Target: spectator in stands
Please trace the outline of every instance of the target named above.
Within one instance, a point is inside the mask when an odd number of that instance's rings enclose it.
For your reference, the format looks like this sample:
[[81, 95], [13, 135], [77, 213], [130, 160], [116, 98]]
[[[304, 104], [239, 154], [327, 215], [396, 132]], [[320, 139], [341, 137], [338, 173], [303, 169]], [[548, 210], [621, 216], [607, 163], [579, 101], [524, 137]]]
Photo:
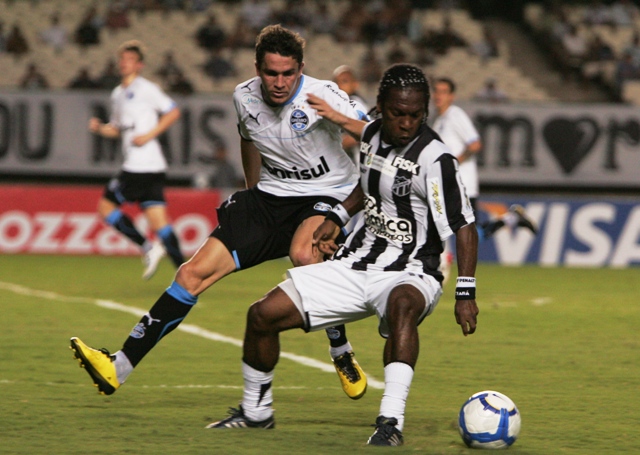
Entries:
[[619, 98], [621, 97], [622, 92], [625, 81], [640, 78], [640, 70], [633, 60], [633, 56], [629, 53], [625, 52], [621, 60], [617, 64], [615, 74], [615, 89]]
[[252, 28], [245, 19], [241, 15], [237, 15], [235, 25], [232, 31], [227, 38], [226, 45], [233, 50], [240, 48], [244, 48], [249, 49], [254, 47], [255, 43], [255, 33]]
[[98, 14], [96, 6], [91, 6], [86, 12], [81, 21], [78, 25], [75, 31], [75, 42], [82, 47], [97, 45], [100, 43], [100, 31], [103, 24]]
[[476, 43], [472, 44], [472, 51], [477, 55], [478, 55], [483, 63], [486, 63], [489, 59], [499, 57], [499, 49], [497, 40], [490, 27], [486, 25], [483, 28], [483, 35], [481, 40]]
[[215, 14], [210, 13], [205, 24], [198, 28], [195, 37], [197, 44], [204, 49], [209, 50], [219, 49], [224, 46], [226, 39], [226, 34], [217, 21]]
[[581, 68], [588, 54], [588, 45], [586, 41], [578, 32], [577, 27], [571, 24], [567, 32], [562, 38], [562, 51], [564, 56], [563, 67], [565, 78], [572, 74], [578, 75], [579, 78], [582, 73]]
[[365, 54], [362, 59], [360, 70], [361, 80], [368, 85], [373, 85], [378, 84], [382, 75], [382, 65], [376, 55], [374, 46], [369, 46]]
[[81, 67], [78, 71], [77, 75], [70, 81], [67, 87], [70, 89], [95, 89], [99, 88], [99, 84], [91, 78], [88, 67]]
[[240, 15], [249, 26], [253, 33], [255, 40], [255, 35], [265, 26], [271, 21], [272, 14], [273, 12], [269, 0], [243, 0]]
[[217, 48], [212, 50], [210, 56], [202, 66], [204, 72], [215, 81], [225, 78], [235, 76], [236, 74], [236, 70], [234, 65], [231, 60], [223, 56], [221, 49]]
[[121, 83], [121, 77], [115, 61], [112, 57], [107, 62], [103, 71], [100, 75], [96, 80], [99, 89], [112, 90]]
[[27, 67], [26, 73], [20, 78], [19, 85], [22, 89], [32, 90], [43, 89], [49, 88], [50, 84], [46, 78], [38, 69], [35, 63], [30, 63]]
[[211, 166], [205, 177], [207, 180], [207, 186], [218, 188], [238, 188], [244, 186], [244, 178], [239, 175], [235, 167], [229, 162], [226, 143], [221, 138], [214, 143], [213, 153], [212, 156], [199, 155], [199, 161], [204, 164]]
[[293, 31], [303, 36], [306, 35], [306, 27], [311, 23], [311, 15], [310, 17], [311, 8], [305, 0], [287, 0], [282, 9], [274, 12], [273, 15], [275, 23], [279, 23], [284, 27]]
[[317, 12], [312, 16], [310, 26], [312, 33], [317, 34], [328, 34], [333, 36], [337, 26], [337, 22], [329, 10], [327, 3], [323, 2], [318, 4]]
[[477, 101], [493, 103], [499, 103], [508, 101], [509, 99], [508, 95], [503, 91], [497, 87], [497, 83], [496, 79], [492, 78], [486, 78], [484, 85], [480, 90], [475, 93], [474, 99]]
[[401, 44], [400, 36], [394, 35], [392, 38], [392, 43], [390, 48], [387, 53], [386, 58], [388, 66], [398, 63], [406, 63], [408, 60], [408, 56]]
[[166, 82], [166, 88], [168, 92], [186, 96], [193, 94], [195, 90], [192, 83], [181, 71], [177, 73], [172, 73], [167, 77]]
[[163, 63], [158, 68], [155, 72], [156, 75], [160, 77], [165, 85], [166, 85], [168, 78], [176, 74], [181, 74], [183, 71], [176, 62], [172, 50], [165, 51]]
[[636, 20], [640, 15], [640, 11], [637, 5], [633, 4], [630, 0], [617, 0], [610, 6], [611, 16], [613, 23], [619, 26], [632, 26]]
[[6, 52], [6, 38], [4, 30], [4, 24], [0, 19], [0, 53], [2, 53]]
[[50, 23], [50, 27], [42, 31], [39, 36], [42, 42], [52, 47], [57, 54], [63, 51], [68, 41], [68, 32], [60, 23], [60, 18], [58, 12], [51, 14]]
[[[368, 120], [368, 115], [369, 108], [367, 102], [358, 94], [359, 85], [359, 81], [354, 69], [347, 65], [341, 65], [334, 70], [332, 79], [338, 86], [342, 90], [349, 96], [350, 100], [354, 103], [361, 120]], [[342, 147], [356, 163], [358, 163], [359, 151], [359, 141], [345, 131], [342, 136]]]
[[421, 39], [423, 45], [432, 48], [437, 55], [445, 55], [451, 47], [466, 47], [467, 43], [452, 27], [450, 18], [444, 15], [442, 27], [440, 30], [427, 30], [423, 37]]
[[360, 32], [362, 29], [364, 24], [368, 21], [369, 13], [365, 7], [363, 2], [356, 0], [350, 0], [349, 6], [345, 9], [338, 22], [336, 29], [335, 38], [338, 42], [347, 43], [357, 42], [361, 40]]
[[128, 10], [124, 1], [120, 0], [116, 0], [109, 4], [105, 17], [105, 25], [111, 32], [115, 32], [121, 29], [125, 29], [130, 27], [130, 23], [128, 15]]
[[389, 32], [388, 24], [383, 19], [383, 14], [381, 10], [374, 10], [367, 18], [362, 25], [360, 33], [361, 38], [365, 43], [370, 44], [382, 43], [387, 39]]
[[632, 60], [635, 66], [640, 67], [640, 34], [636, 31], [633, 35], [630, 44], [625, 47], [622, 54], [627, 54], [631, 55]]
[[6, 52], [14, 55], [17, 60], [29, 52], [30, 48], [25, 36], [20, 25], [16, 23], [13, 26], [10, 33], [7, 35], [6, 42]]

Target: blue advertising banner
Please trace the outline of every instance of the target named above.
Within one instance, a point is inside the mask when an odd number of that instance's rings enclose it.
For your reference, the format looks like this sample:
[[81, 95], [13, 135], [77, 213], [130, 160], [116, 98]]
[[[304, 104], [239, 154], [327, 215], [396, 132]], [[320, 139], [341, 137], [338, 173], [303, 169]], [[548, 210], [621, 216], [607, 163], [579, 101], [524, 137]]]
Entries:
[[511, 230], [508, 226], [500, 230], [491, 238], [481, 242], [479, 249], [479, 261], [495, 262], [505, 265], [518, 265], [530, 263], [547, 266], [596, 267], [624, 267], [640, 265], [640, 199], [610, 198], [561, 198], [524, 196], [519, 198], [482, 197], [479, 206], [479, 220], [498, 216], [506, 211], [511, 204], [521, 204], [538, 227], [537, 236], [523, 228]]

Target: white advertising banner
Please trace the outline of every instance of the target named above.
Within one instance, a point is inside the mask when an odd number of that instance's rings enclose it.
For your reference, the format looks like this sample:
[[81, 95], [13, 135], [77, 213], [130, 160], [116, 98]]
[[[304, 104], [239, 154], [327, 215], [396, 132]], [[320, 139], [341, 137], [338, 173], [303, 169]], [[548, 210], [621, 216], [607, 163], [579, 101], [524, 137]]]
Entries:
[[[481, 183], [489, 185], [537, 187], [595, 188], [606, 187], [640, 188], [640, 110], [634, 107], [610, 104], [559, 105], [555, 104], [534, 105], [461, 103], [462, 107], [469, 113], [481, 134], [485, 146], [479, 157]], [[89, 117], [100, 116], [106, 119], [110, 107], [108, 92], [44, 92], [0, 92], [0, 173], [64, 176], [110, 176], [119, 169], [121, 158], [118, 142], [97, 137], [86, 131]], [[195, 173], [206, 171], [217, 147], [226, 146], [230, 161], [241, 171], [241, 162], [235, 113], [230, 95], [199, 95], [176, 99], [182, 110], [182, 117], [162, 138], [163, 147], [170, 165], [168, 178], [191, 178]]]
[[[88, 133], [89, 118], [96, 116], [107, 120], [110, 107], [109, 92], [52, 92], [44, 91], [35, 93], [28, 92], [0, 93], [0, 172], [25, 175], [94, 176], [109, 177], [118, 171], [122, 162], [119, 141], [105, 139]], [[231, 97], [208, 97], [175, 98], [182, 111], [182, 116], [161, 139], [170, 168], [168, 172], [169, 178], [189, 178], [211, 166], [216, 148], [227, 145], [231, 162], [241, 171], [239, 140]]]
[[469, 103], [460, 105], [470, 114], [484, 142], [484, 148], [479, 158], [481, 184], [531, 186], [549, 186], [575, 188], [617, 187], [640, 188], [640, 110], [636, 107], [611, 104], [545, 105], [540, 106], [508, 104], [492, 105]]

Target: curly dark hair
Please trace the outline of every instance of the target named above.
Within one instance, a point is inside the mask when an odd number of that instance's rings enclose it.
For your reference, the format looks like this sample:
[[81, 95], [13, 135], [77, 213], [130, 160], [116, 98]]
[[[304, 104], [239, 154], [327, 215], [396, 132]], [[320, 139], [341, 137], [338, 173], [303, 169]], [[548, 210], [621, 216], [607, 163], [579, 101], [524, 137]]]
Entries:
[[297, 33], [287, 29], [278, 24], [265, 26], [256, 38], [256, 62], [259, 68], [262, 64], [266, 53], [273, 53], [287, 57], [291, 57], [296, 60], [301, 65], [303, 61], [303, 50], [305, 46], [305, 40]]
[[390, 66], [384, 73], [380, 81], [377, 98], [377, 102], [382, 106], [387, 99], [391, 89], [406, 89], [410, 88], [422, 92], [424, 96], [425, 108], [425, 121], [428, 114], [430, 98], [430, 89], [428, 80], [423, 71], [417, 66], [411, 64], [401, 63]]

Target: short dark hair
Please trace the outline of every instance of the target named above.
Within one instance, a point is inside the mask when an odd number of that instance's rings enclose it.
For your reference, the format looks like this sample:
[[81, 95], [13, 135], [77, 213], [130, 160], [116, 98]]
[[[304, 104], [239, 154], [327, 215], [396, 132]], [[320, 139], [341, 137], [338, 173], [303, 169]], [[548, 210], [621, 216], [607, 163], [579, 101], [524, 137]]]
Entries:
[[454, 93], [456, 89], [456, 86], [452, 79], [445, 77], [440, 77], [435, 80], [435, 83], [442, 83], [447, 84], [451, 93]]
[[259, 68], [263, 62], [266, 53], [272, 53], [287, 57], [292, 57], [301, 65], [303, 61], [303, 50], [305, 46], [305, 40], [297, 33], [287, 29], [278, 24], [265, 26], [256, 38], [256, 62]]
[[430, 98], [430, 92], [429, 83], [423, 71], [415, 65], [403, 63], [393, 65], [386, 70], [381, 79], [377, 97], [377, 102], [382, 106], [386, 100], [391, 89], [406, 89], [410, 88], [422, 92], [424, 96], [425, 106], [425, 118], [428, 113]]
[[124, 52], [132, 52], [136, 53], [140, 62], [144, 61], [145, 46], [141, 41], [135, 40], [129, 40], [121, 44], [118, 49], [118, 55], [120, 55]]

